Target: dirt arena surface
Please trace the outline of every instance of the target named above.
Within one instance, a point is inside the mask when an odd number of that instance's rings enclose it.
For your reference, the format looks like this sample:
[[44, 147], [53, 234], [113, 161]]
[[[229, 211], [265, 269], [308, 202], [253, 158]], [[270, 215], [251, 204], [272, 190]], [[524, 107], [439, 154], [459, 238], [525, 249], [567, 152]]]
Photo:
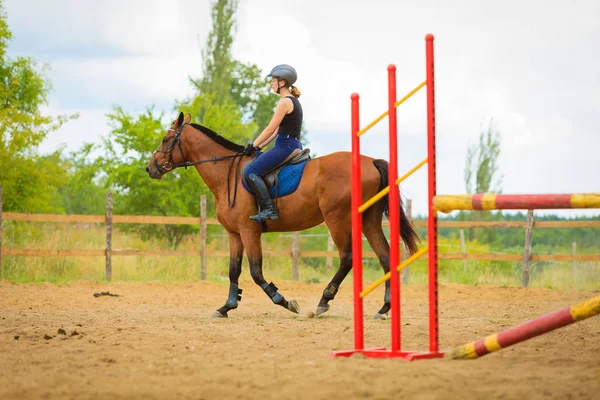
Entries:
[[[462, 361], [437, 360], [408, 363], [401, 360], [368, 359], [362, 356], [334, 359], [327, 357], [332, 350], [344, 350], [353, 348], [352, 285], [343, 285], [328, 314], [320, 318], [306, 318], [307, 311], [314, 311], [325, 284], [276, 282], [285, 298], [295, 298], [303, 309], [299, 316], [274, 305], [252, 282], [244, 281], [240, 285], [244, 292], [240, 307], [228, 319], [216, 320], [208, 318], [227, 299], [227, 284], [201, 282], [179, 283], [99, 283], [81, 282], [61, 285], [0, 283], [0, 399], [237, 399], [392, 399], [600, 399], [600, 317], [594, 317], [476, 360]], [[589, 292], [453, 285], [441, 285], [440, 290], [440, 340], [442, 349], [447, 349], [594, 296]], [[423, 350], [428, 347], [426, 286], [410, 285], [403, 287], [403, 350]], [[370, 318], [379, 308], [383, 292], [377, 291], [365, 303], [365, 346], [389, 346], [389, 321], [375, 321]], [[118, 293], [120, 297], [93, 297], [94, 292]]]

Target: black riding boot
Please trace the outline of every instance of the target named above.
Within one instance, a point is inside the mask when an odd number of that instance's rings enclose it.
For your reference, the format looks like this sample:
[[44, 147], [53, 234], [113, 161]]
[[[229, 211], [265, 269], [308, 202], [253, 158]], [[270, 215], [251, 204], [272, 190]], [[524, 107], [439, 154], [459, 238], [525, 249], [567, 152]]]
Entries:
[[250, 219], [260, 222], [264, 220], [276, 220], [280, 218], [275, 208], [267, 187], [262, 178], [255, 174], [250, 174], [248, 177], [248, 181], [258, 201], [259, 209], [258, 214], [250, 217]]

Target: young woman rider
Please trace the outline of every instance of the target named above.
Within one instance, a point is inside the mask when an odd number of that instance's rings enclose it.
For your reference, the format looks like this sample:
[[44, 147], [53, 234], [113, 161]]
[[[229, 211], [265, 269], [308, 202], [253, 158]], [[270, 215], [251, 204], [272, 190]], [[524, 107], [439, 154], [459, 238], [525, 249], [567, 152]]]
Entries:
[[248, 148], [248, 153], [263, 148], [276, 138], [275, 146], [264, 153], [259, 153], [256, 159], [245, 172], [246, 178], [259, 202], [260, 212], [250, 218], [257, 221], [268, 220], [275, 220], [279, 218], [267, 187], [261, 176], [280, 164], [296, 149], [303, 149], [299, 139], [303, 120], [303, 111], [298, 99], [301, 93], [294, 85], [297, 79], [297, 74], [294, 68], [286, 64], [282, 64], [274, 67], [268, 76], [272, 78], [270, 84], [273, 91], [280, 95], [280, 99], [277, 104], [272, 118], [269, 124]]

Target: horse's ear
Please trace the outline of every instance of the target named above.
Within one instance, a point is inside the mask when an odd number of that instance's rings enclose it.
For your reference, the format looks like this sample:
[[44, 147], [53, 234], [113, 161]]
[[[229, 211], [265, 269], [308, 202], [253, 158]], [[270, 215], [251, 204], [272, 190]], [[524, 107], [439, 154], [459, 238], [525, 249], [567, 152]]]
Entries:
[[188, 113], [185, 118], [184, 122], [188, 124], [191, 123], [191, 115], [192, 114]]
[[177, 125], [180, 126], [181, 126], [184, 120], [184, 114], [185, 113], [181, 112], [180, 113], [177, 120]]

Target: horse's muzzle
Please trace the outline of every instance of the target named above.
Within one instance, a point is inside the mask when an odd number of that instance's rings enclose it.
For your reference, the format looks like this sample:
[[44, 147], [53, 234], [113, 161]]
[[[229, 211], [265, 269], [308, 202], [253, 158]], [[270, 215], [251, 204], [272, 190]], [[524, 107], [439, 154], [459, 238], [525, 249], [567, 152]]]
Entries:
[[154, 169], [152, 172], [149, 167], [146, 167], [146, 171], [151, 179], [162, 179], [162, 175], [158, 169]]

